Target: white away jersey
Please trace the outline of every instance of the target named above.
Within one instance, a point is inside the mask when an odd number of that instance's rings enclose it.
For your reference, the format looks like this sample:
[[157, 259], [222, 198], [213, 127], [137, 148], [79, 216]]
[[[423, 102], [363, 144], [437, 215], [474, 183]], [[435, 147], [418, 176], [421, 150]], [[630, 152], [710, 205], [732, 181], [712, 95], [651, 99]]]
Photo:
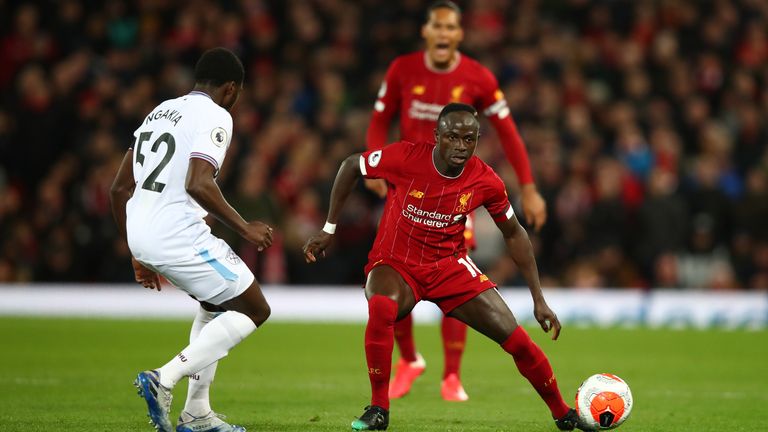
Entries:
[[194, 91], [187, 95], [163, 102], [148, 114], [139, 128], [134, 132], [133, 157], [133, 173], [136, 184], [133, 195], [127, 204], [127, 233], [129, 246], [135, 258], [142, 262], [153, 264], [172, 263], [187, 257], [209, 237], [210, 229], [202, 218], [208, 214], [186, 193], [185, 184], [190, 158], [204, 159], [215, 167], [217, 173], [223, 162], [232, 135], [232, 118], [228, 111], [216, 104], [204, 93]]

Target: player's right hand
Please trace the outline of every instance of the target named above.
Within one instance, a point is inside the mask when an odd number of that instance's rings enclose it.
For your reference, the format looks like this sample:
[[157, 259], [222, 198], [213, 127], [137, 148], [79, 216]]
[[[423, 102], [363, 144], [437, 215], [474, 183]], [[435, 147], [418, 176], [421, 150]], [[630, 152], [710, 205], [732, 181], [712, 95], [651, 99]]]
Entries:
[[522, 187], [521, 192], [521, 202], [526, 221], [528, 224], [532, 225], [536, 232], [539, 232], [546, 222], [547, 216], [546, 202], [536, 188], [534, 184], [529, 184]]
[[303, 247], [304, 256], [307, 263], [317, 262], [317, 256], [325, 256], [325, 249], [329, 246], [332, 236], [325, 231], [321, 231], [309, 238]]
[[387, 192], [387, 188], [386, 181], [382, 179], [364, 179], [365, 187], [373, 192], [382, 199], [386, 197]]
[[273, 239], [273, 228], [262, 222], [258, 221], [252, 221], [247, 223], [244, 233], [242, 235], [243, 238], [257, 246], [258, 251], [262, 251], [271, 246]]
[[561, 330], [561, 323], [556, 315], [544, 301], [536, 302], [535, 300], [534, 305], [534, 317], [539, 323], [542, 329], [546, 332], [552, 331], [552, 340], [557, 340]]
[[155, 272], [149, 269], [132, 257], [131, 260], [136, 282], [149, 289], [155, 289], [161, 292], [161, 285], [159, 275]]

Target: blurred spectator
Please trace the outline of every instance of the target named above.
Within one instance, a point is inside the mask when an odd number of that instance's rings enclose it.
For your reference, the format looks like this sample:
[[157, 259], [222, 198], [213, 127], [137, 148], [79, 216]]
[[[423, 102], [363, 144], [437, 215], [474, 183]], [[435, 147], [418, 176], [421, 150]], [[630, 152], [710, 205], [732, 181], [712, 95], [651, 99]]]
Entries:
[[[233, 147], [217, 181], [245, 217], [267, 220], [281, 229], [273, 247], [259, 255], [249, 244], [232, 243], [261, 280], [272, 283], [361, 283], [360, 269], [375, 231], [381, 203], [361, 187], [352, 194], [331, 260], [308, 273], [298, 251], [306, 235], [319, 227], [328, 204], [324, 202], [338, 164], [345, 155], [363, 148], [366, 124], [384, 69], [395, 56], [419, 48], [424, 4], [408, 0], [364, 0], [285, 1], [267, 0], [130, 2], [121, 0], [107, 2], [26, 0], [0, 3], [0, 270], [0, 281], [132, 281], [126, 243], [119, 241], [109, 213], [106, 192], [136, 126], [158, 101], [185, 93], [191, 86], [191, 65], [205, 49], [221, 44], [237, 52], [247, 69], [246, 88], [234, 115]], [[464, 8], [465, 48], [495, 72], [529, 151], [534, 174], [552, 213], [548, 224], [533, 239], [543, 279], [548, 285], [768, 289], [768, 126], [768, 3], [754, 0], [677, 1], [503, 1], [467, 0], [458, 2]], [[505, 256], [487, 266], [500, 283], [520, 284], [520, 276]], [[492, 165], [504, 160], [498, 145], [487, 141], [477, 152]], [[514, 174], [502, 161], [499, 172], [515, 192]], [[227, 236], [227, 229], [210, 221], [218, 235]]]
[[[677, 177], [666, 169], [657, 168], [649, 175], [646, 198], [638, 211], [637, 220], [638, 233], [635, 243], [637, 261], [641, 268], [652, 281], [654, 266], [658, 266], [658, 259], [661, 255], [683, 250], [686, 246], [688, 227], [688, 215], [686, 203], [677, 193]], [[660, 284], [669, 283], [669, 278], [664, 276], [662, 281], [655, 281]], [[664, 269], [663, 274], [669, 273]]]

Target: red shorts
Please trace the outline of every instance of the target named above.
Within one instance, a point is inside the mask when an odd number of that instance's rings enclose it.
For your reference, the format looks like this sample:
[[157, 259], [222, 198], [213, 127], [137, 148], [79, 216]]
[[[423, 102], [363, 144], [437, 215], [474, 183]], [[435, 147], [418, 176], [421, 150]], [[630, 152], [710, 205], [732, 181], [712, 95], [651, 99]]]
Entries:
[[496, 287], [496, 284], [480, 271], [467, 255], [460, 255], [447, 257], [429, 265], [417, 266], [409, 266], [394, 260], [385, 258], [368, 264], [365, 269], [367, 275], [375, 267], [385, 265], [389, 266], [399, 273], [411, 288], [416, 301], [427, 300], [436, 304], [446, 314], [485, 291]]

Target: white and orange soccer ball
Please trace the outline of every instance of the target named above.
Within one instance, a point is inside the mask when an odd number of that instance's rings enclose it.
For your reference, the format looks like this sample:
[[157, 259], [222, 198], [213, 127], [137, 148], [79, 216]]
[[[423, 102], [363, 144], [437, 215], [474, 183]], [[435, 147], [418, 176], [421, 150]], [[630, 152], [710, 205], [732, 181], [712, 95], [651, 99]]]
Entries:
[[633, 406], [633, 398], [629, 387], [625, 381], [613, 374], [604, 373], [590, 376], [580, 386], [576, 394], [576, 409], [585, 430], [604, 430], [616, 428], [624, 422], [630, 414]]

